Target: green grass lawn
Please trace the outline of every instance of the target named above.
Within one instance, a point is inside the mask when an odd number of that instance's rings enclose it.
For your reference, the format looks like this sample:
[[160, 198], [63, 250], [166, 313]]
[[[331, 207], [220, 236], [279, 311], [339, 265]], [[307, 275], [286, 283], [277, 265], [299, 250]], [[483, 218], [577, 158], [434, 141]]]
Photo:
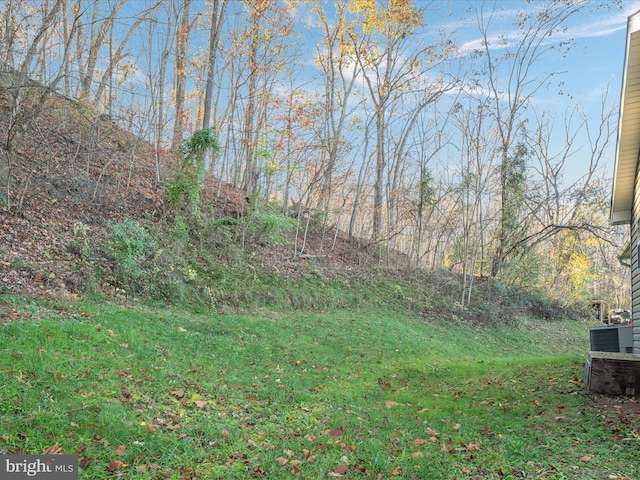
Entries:
[[638, 421], [632, 416], [600, 408], [583, 384], [583, 363], [588, 347], [588, 324], [514, 319], [512, 327], [486, 328], [428, 318], [421, 321], [381, 311], [269, 312], [247, 315], [220, 315], [179, 310], [78, 303], [59, 308], [28, 301], [21, 307], [31, 318], [0, 323], [0, 447], [3, 453], [39, 454], [45, 450], [80, 455], [81, 479], [129, 478], [134, 479], [362, 478], [477, 479], [627, 479], [640, 478]]

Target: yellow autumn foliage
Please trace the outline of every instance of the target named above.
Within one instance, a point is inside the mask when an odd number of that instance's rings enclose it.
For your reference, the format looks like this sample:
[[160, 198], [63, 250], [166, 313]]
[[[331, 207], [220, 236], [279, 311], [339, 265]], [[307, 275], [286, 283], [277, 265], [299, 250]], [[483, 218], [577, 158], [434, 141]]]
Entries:
[[597, 277], [598, 276], [591, 271], [592, 264], [587, 255], [583, 253], [577, 253], [575, 252], [571, 254], [569, 262], [569, 273], [570, 280], [575, 289], [582, 290], [586, 290]]
[[386, 2], [382, 2], [378, 0], [352, 0], [349, 4], [348, 11], [358, 17], [358, 24], [362, 27], [364, 34], [369, 34], [375, 31], [387, 35], [398, 37], [404, 35], [410, 35], [416, 27], [422, 24], [421, 12], [412, 0], [390, 0]]

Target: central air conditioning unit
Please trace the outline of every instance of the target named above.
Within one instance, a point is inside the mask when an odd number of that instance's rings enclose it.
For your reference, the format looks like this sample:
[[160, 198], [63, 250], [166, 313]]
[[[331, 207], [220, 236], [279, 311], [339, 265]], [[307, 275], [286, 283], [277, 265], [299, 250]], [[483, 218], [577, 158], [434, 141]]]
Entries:
[[590, 341], [591, 351], [633, 353], [633, 325], [607, 325], [590, 329]]

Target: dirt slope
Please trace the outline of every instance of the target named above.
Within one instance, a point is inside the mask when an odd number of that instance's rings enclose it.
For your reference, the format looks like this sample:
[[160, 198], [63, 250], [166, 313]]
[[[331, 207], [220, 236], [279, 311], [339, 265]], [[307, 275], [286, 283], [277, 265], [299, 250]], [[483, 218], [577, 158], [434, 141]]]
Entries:
[[[0, 291], [35, 293], [55, 290], [73, 294], [82, 291], [76, 264], [84, 246], [95, 243], [109, 223], [132, 218], [142, 222], [156, 222], [166, 214], [163, 187], [156, 180], [156, 161], [160, 162], [162, 171], [171, 175], [171, 164], [177, 162], [163, 151], [157, 157], [153, 146], [125, 130], [106, 115], [95, 114], [87, 105], [43, 89], [34, 83], [17, 113], [11, 109], [12, 90], [0, 86], [0, 222]], [[319, 236], [310, 235], [305, 240], [305, 256], [292, 259], [293, 247], [267, 248], [256, 246], [268, 263], [281, 273], [294, 272], [296, 263], [312, 262], [319, 267], [346, 269], [356, 268], [372, 261], [371, 250], [333, 230]], [[236, 217], [247, 212], [246, 193], [228, 184], [223, 184], [219, 196], [213, 194], [219, 190], [209, 183], [203, 192], [203, 203], [214, 206], [219, 215]]]

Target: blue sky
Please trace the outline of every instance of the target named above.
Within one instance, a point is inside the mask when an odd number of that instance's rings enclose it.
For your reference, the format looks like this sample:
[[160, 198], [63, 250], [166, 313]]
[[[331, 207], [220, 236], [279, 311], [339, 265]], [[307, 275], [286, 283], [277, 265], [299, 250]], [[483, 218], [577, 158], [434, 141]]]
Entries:
[[[557, 112], [558, 122], [561, 126], [565, 111], [577, 105], [581, 108], [592, 118], [597, 118], [601, 107], [603, 91], [608, 87], [609, 91], [608, 99], [618, 113], [626, 42], [627, 17], [640, 10], [640, 0], [624, 1], [621, 8], [612, 5], [609, 9], [588, 9], [571, 19], [566, 35], [566, 39], [571, 39], [576, 43], [567, 56], [553, 61], [546, 61], [538, 66], [548, 71], [561, 72], [554, 80], [564, 84], [539, 96], [534, 100], [546, 111]], [[455, 33], [459, 48], [464, 51], [478, 45], [481, 39], [473, 19], [465, 12], [470, 4], [481, 5], [480, 1], [453, 0], [442, 4], [442, 15], [430, 14], [433, 23]], [[497, 0], [496, 9], [501, 11], [502, 23], [496, 23], [496, 30], [503, 34], [515, 33], [510, 26], [518, 9], [534, 8], [529, 3], [518, 0]], [[584, 160], [579, 152], [574, 158], [570, 166], [573, 171], [566, 172], [568, 177], [579, 176], [582, 172], [581, 164]], [[603, 167], [612, 175], [615, 150], [615, 137], [613, 138]], [[488, 1], [484, 5], [490, 8], [494, 2]], [[562, 143], [563, 137], [559, 136], [557, 141]], [[460, 20], [466, 16], [469, 20]], [[561, 90], [563, 95], [556, 94]]]
[[[547, 59], [537, 67], [559, 73], [554, 79], [557, 85], [536, 99], [545, 110], [556, 110], [560, 116], [569, 108], [579, 104], [590, 116], [597, 116], [601, 106], [603, 90], [609, 87], [609, 100], [617, 107], [619, 103], [626, 39], [626, 28], [628, 16], [640, 10], [640, 0], [623, 1], [621, 8], [613, 5], [608, 8], [587, 8], [577, 15], [571, 18], [564, 39], [573, 39], [574, 45], [567, 56], [555, 60]], [[441, 29], [449, 35], [454, 35], [455, 41], [462, 53], [478, 45], [481, 39], [473, 15], [466, 12], [470, 6], [479, 7], [483, 3], [479, 0], [465, 0], [435, 1], [417, 0], [416, 5], [426, 7], [426, 20], [428, 27], [423, 31], [418, 32], [418, 36], [430, 36], [435, 29]], [[531, 3], [521, 0], [496, 0], [495, 5], [499, 13], [492, 23], [495, 34], [516, 35], [512, 23], [518, 11], [535, 8], [536, 2]], [[491, 10], [494, 2], [489, 0], [484, 3], [486, 10]], [[612, 170], [613, 156], [608, 159], [608, 168]]]
[[[618, 110], [625, 49], [627, 16], [640, 10], [640, 0], [624, 1], [621, 8], [612, 5], [610, 9], [587, 9], [571, 19], [565, 37], [573, 39], [575, 45], [566, 57], [546, 61], [539, 66], [548, 71], [563, 72], [554, 79], [556, 85], [535, 100], [547, 111], [556, 111], [560, 124], [566, 110], [578, 104], [591, 116], [596, 117], [600, 108], [603, 89], [609, 86], [609, 100]], [[470, 5], [478, 6], [483, 3], [479, 0], [460, 0], [440, 1], [415, 0], [417, 4], [427, 8], [426, 20], [429, 27], [417, 35], [432, 35], [435, 29], [441, 29], [450, 35], [454, 35], [457, 46], [463, 51], [477, 44], [480, 38], [473, 16], [465, 12]], [[522, 9], [535, 8], [536, 2], [532, 4], [522, 0], [497, 0], [495, 4], [500, 13], [494, 24], [496, 34], [513, 34], [512, 25], [515, 13]], [[299, 61], [308, 66], [313, 63], [312, 56], [315, 52], [315, 46], [311, 46]], [[195, 0], [191, 11], [192, 15], [207, 10], [203, 0]], [[300, 28], [308, 27], [305, 17], [307, 9], [303, 7], [298, 10]], [[206, 43], [205, 31], [201, 30], [193, 40], [195, 46]], [[614, 141], [605, 165], [610, 172], [613, 168]], [[129, 6], [135, 9], [146, 2], [135, 0]], [[489, 10], [495, 2], [485, 1], [485, 6]], [[580, 159], [576, 158], [575, 169], [580, 170]], [[563, 86], [557, 86], [562, 80]], [[563, 95], [557, 93], [561, 90]]]

